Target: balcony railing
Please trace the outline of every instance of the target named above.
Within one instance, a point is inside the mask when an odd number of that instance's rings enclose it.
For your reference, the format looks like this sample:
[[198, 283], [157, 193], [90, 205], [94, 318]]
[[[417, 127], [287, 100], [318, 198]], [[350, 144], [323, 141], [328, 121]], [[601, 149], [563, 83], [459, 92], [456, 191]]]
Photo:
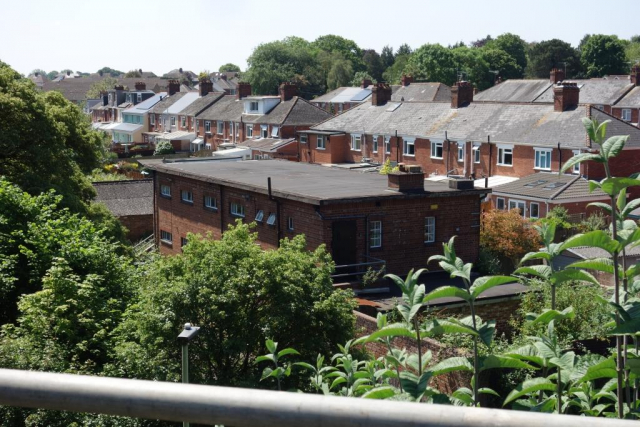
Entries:
[[342, 281], [350, 279], [356, 279], [365, 274], [369, 269], [378, 270], [386, 266], [386, 262], [380, 259], [368, 256], [365, 256], [365, 262], [341, 265], [336, 265], [334, 273], [331, 276], [334, 281]]
[[184, 421], [209, 425], [220, 424], [237, 427], [303, 427], [407, 427], [411, 426], [438, 427], [621, 427], [637, 425], [635, 421], [546, 414], [503, 410], [374, 400], [235, 388], [48, 373], [0, 369], [0, 405], [94, 413], [170, 421]]

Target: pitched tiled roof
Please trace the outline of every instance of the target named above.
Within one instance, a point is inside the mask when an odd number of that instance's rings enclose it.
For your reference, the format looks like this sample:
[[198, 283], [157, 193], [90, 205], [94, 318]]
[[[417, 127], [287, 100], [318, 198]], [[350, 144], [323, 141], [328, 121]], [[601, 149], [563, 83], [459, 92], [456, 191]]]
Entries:
[[370, 97], [371, 93], [371, 86], [367, 88], [355, 87], [340, 87], [333, 90], [312, 100], [315, 103], [341, 103], [362, 102]]
[[131, 181], [97, 182], [92, 184], [98, 193], [95, 201], [105, 204], [109, 210], [117, 217], [133, 215], [153, 215], [153, 180], [133, 180]]
[[492, 188], [495, 195], [500, 195], [521, 196], [556, 202], [563, 201], [569, 201], [572, 199], [592, 199], [596, 200], [608, 198], [606, 194], [599, 190], [592, 192], [589, 191], [589, 185], [587, 180], [577, 175], [573, 175], [541, 172], [523, 177], [516, 181]]
[[166, 96], [153, 107], [149, 112], [156, 114], [161, 114], [168, 108], [179, 100], [187, 94], [187, 92], [177, 92], [172, 95]]
[[274, 152], [278, 149], [291, 143], [296, 141], [295, 138], [286, 139], [268, 138], [260, 138], [256, 139], [249, 139], [243, 142], [238, 144], [238, 147], [245, 147], [265, 152]]
[[[268, 123], [280, 124], [290, 126], [310, 126], [321, 122], [333, 116], [331, 114], [313, 105], [302, 97], [295, 97], [288, 102], [294, 101], [290, 109], [289, 107], [288, 114], [283, 119], [275, 116], [268, 119]], [[274, 121], [276, 120], [281, 120], [278, 122]]]
[[[582, 246], [569, 249], [567, 250], [573, 253], [578, 256], [584, 259], [601, 258], [611, 258], [610, 254], [604, 250], [596, 247]], [[627, 257], [632, 256], [640, 256], [640, 246], [636, 246], [625, 250]]]
[[640, 108], [640, 87], [635, 87], [614, 105], [615, 107], [628, 108]]
[[429, 83], [431, 82], [421, 83], [412, 83], [407, 86], [401, 86], [392, 94], [391, 101], [394, 102], [399, 102], [403, 100], [406, 102], [427, 102], [438, 101], [449, 102], [451, 98], [451, 88], [445, 84], [439, 83]]
[[[600, 104], [609, 105], [614, 104], [633, 88], [628, 76], [621, 76], [619, 77], [609, 77], [580, 80], [570, 79], [565, 80], [565, 82], [572, 82], [577, 84], [580, 89], [579, 98], [579, 103], [590, 104]], [[554, 100], [553, 87], [551, 86], [538, 98], [534, 102], [547, 102], [552, 103]]]
[[239, 122], [242, 116], [244, 109], [244, 103], [236, 99], [236, 96], [232, 95], [225, 95], [212, 105], [196, 116], [198, 119], [209, 120], [234, 121]]
[[224, 92], [211, 92], [204, 96], [205, 97], [200, 97], [180, 112], [181, 115], [194, 116], [200, 113], [224, 96]]
[[[46, 91], [56, 90], [62, 93], [65, 98], [75, 102], [86, 100], [86, 94], [91, 88], [94, 83], [103, 80], [109, 76], [95, 76], [88, 76], [79, 78], [67, 79], [58, 82], [50, 81], [45, 81], [43, 85], [43, 90]], [[145, 82], [147, 90], [160, 91], [166, 89], [167, 81], [159, 78], [117, 78], [118, 84], [121, 84], [132, 90], [135, 88], [135, 83], [139, 81]]]
[[552, 86], [552, 83], [548, 80], [507, 80], [474, 95], [474, 101], [510, 102], [533, 102]]

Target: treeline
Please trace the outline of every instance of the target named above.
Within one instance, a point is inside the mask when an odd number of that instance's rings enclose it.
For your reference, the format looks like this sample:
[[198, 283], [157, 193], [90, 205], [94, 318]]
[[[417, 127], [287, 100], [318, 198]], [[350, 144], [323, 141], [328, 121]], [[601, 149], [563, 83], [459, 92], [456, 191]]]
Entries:
[[492, 86], [497, 79], [548, 78], [550, 70], [555, 67], [565, 70], [567, 78], [587, 78], [629, 73], [630, 64], [637, 62], [640, 57], [640, 36], [635, 36], [628, 40], [612, 35], [585, 35], [577, 47], [558, 39], [554, 39], [537, 42], [527, 42], [517, 35], [506, 33], [494, 38], [489, 36], [466, 44], [462, 42], [445, 47], [439, 44], [425, 44], [415, 49], [404, 43], [396, 50], [390, 46], [384, 46], [379, 53], [375, 50], [358, 46], [354, 41], [335, 35], [322, 36], [311, 42], [298, 37], [288, 37], [282, 40], [259, 44], [247, 60], [248, 68], [244, 78], [251, 83], [255, 93], [266, 94], [276, 94], [279, 83], [290, 80], [298, 83], [302, 95], [307, 98], [313, 98], [341, 86], [358, 86], [364, 78], [399, 85], [402, 74], [412, 75], [416, 80], [439, 82], [450, 85], [459, 79], [471, 81], [480, 91]]

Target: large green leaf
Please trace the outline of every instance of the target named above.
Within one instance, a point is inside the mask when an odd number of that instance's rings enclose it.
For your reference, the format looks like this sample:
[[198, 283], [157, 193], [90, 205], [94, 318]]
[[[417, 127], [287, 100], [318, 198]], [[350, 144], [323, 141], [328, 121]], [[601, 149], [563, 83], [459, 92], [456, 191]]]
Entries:
[[299, 355], [300, 353], [294, 349], [292, 348], [288, 348], [284, 349], [279, 352], [278, 353], [278, 358], [280, 358], [284, 356], [292, 354]]
[[269, 351], [273, 354], [275, 354], [277, 347], [277, 343], [270, 339], [267, 339], [266, 342], [266, 346]]
[[592, 202], [587, 205], [587, 207], [595, 207], [599, 208], [603, 210], [608, 214], [610, 215], [611, 213], [611, 205], [607, 203], [599, 202]]
[[546, 378], [534, 378], [525, 381], [517, 386], [516, 388], [511, 391], [503, 403], [503, 407], [510, 403], [519, 398], [534, 393], [541, 391], [549, 391], [553, 392], [557, 386], [555, 384]]
[[381, 387], [377, 387], [370, 390], [361, 396], [362, 398], [373, 399], [385, 399], [395, 396], [396, 392], [395, 388], [390, 386], [383, 386]]
[[548, 252], [542, 251], [538, 251], [540, 252], [530, 252], [528, 253], [521, 259], [520, 264], [521, 265], [526, 262], [529, 261], [537, 259], [544, 259], [548, 261], [550, 261], [552, 257], [551, 256]]
[[475, 299], [484, 292], [496, 286], [515, 282], [516, 279], [510, 276], [484, 276], [486, 277], [481, 277], [475, 280], [473, 284], [470, 288], [470, 292]]
[[400, 375], [400, 380], [403, 390], [410, 395], [415, 399], [420, 399], [428, 387], [428, 383], [433, 374], [431, 371], [424, 372], [420, 377], [412, 373], [407, 371], [403, 371]]
[[570, 370], [574, 367], [575, 363], [575, 352], [570, 351], [563, 354], [560, 358], [556, 357], [549, 359], [549, 363], [561, 369]]
[[471, 300], [471, 295], [466, 291], [457, 287], [453, 286], [444, 286], [434, 290], [424, 297], [423, 302], [424, 303], [440, 298], [455, 297], [462, 299], [468, 302]]
[[609, 358], [603, 361], [602, 361], [595, 365], [591, 366], [587, 369], [586, 373], [578, 382], [590, 381], [602, 378], [617, 378], [616, 363], [613, 358]]
[[496, 320], [492, 320], [482, 324], [478, 329], [478, 332], [483, 343], [488, 347], [490, 347], [494, 337], [496, 328]]
[[619, 325], [609, 332], [609, 335], [637, 335], [640, 331], [640, 318], [635, 318], [625, 322], [623, 322]]
[[619, 243], [612, 239], [609, 234], [601, 230], [597, 230], [586, 233], [576, 235], [566, 240], [560, 247], [560, 252], [571, 248], [583, 246], [591, 246], [600, 248], [611, 254], [616, 251], [620, 250]]
[[549, 279], [552, 284], [556, 285], [560, 285], [567, 282], [574, 281], [582, 281], [591, 283], [599, 286], [599, 283], [595, 277], [591, 274], [586, 271], [582, 270], [574, 269], [565, 269], [554, 272]]
[[513, 274], [523, 274], [532, 275], [547, 280], [550, 276], [552, 274], [552, 270], [550, 266], [546, 265], [536, 265], [532, 266], [521, 267], [515, 270]]
[[541, 367], [545, 366], [544, 358], [540, 356], [538, 351], [536, 347], [530, 344], [523, 346], [504, 355], [508, 357], [529, 361], [536, 364]]
[[608, 138], [602, 145], [602, 153], [605, 158], [610, 159], [617, 156], [623, 149], [627, 140], [629, 139], [629, 135], [618, 135]]
[[601, 162], [601, 163], [605, 161], [604, 157], [599, 154], [587, 153], [583, 153], [574, 156], [568, 159], [563, 165], [560, 173], [563, 173], [571, 169], [575, 165], [587, 161], [592, 161]]
[[376, 340], [380, 338], [402, 336], [411, 338], [416, 340], [416, 336], [415, 332], [409, 329], [401, 323], [396, 323], [387, 326], [374, 332], [368, 337], [367, 342], [371, 342]]
[[535, 367], [528, 364], [521, 360], [505, 356], [495, 355], [490, 355], [488, 356], [480, 357], [479, 364], [479, 370], [482, 371], [489, 369], [501, 368], [508, 369], [536, 369]]
[[580, 268], [584, 269], [600, 271], [608, 273], [613, 274], [613, 262], [611, 258], [594, 258], [596, 259], [591, 259], [579, 261], [573, 263], [567, 266], [567, 268]]
[[455, 319], [445, 320], [437, 319], [427, 320], [423, 326], [424, 332], [431, 336], [437, 336], [445, 334], [452, 334], [459, 333], [476, 336], [480, 334], [470, 326], [463, 324]]
[[452, 357], [442, 361], [429, 369], [433, 376], [444, 374], [455, 371], [473, 371], [473, 367], [467, 358], [463, 357]]
[[629, 201], [620, 212], [620, 216], [624, 219], [625, 219], [629, 216], [631, 212], [639, 207], [640, 207], [640, 199], [635, 199], [630, 201]]
[[568, 319], [566, 318], [572, 319], [576, 316], [573, 307], [570, 306], [565, 309], [561, 311], [556, 310], [552, 309], [547, 309], [533, 320], [532, 323], [533, 324], [541, 323], [546, 325], [550, 322], [557, 319], [557, 320]]
[[614, 177], [610, 178], [606, 178], [600, 182], [600, 186], [601, 190], [610, 196], [615, 196], [621, 191], [629, 187], [636, 186], [640, 186], [640, 180], [631, 178], [621, 177]]

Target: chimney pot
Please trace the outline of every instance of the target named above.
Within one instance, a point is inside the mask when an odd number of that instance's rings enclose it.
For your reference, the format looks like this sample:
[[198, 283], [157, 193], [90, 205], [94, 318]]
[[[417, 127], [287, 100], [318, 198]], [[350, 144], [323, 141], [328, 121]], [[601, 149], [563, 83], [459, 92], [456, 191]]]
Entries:
[[371, 100], [372, 98], [372, 105], [377, 106], [381, 106], [386, 104], [391, 98], [391, 91], [392, 93], [391, 87], [387, 84], [383, 82], [379, 82], [373, 86], [372, 91]]
[[473, 101], [474, 89], [472, 84], [466, 81], [459, 81], [454, 84], [451, 88], [451, 108], [456, 109], [469, 105]]
[[424, 173], [422, 169], [419, 165], [411, 165], [399, 164], [400, 171], [396, 172], [392, 172], [388, 174], [388, 188], [402, 192], [424, 192]]
[[238, 100], [251, 95], [251, 84], [246, 82], [238, 82], [236, 90], [236, 99], [239, 99]]
[[173, 79], [168, 81], [168, 95], [170, 96], [180, 91], [180, 82], [177, 80], [173, 80]]
[[296, 83], [285, 82], [280, 85], [279, 90], [279, 94], [282, 102], [287, 101], [298, 95], [298, 89]]
[[205, 97], [208, 93], [213, 92], [213, 84], [211, 80], [208, 78], [204, 77], [200, 79], [199, 84], [199, 93], [200, 97]]
[[144, 82], [136, 82], [135, 85], [135, 89], [139, 91], [144, 90], [146, 90], [146, 83]]
[[554, 111], [558, 112], [562, 112], [567, 110], [576, 108], [579, 103], [579, 95], [580, 89], [577, 85], [577, 83], [561, 82], [555, 85], [553, 89], [554, 91]]
[[550, 81], [552, 84], [556, 84], [563, 81], [565, 78], [565, 74], [563, 70], [555, 68], [553, 68], [550, 73]]
[[363, 79], [361, 83], [361, 88], [366, 88], [371, 85], [372, 85], [372, 81], [369, 79]]

